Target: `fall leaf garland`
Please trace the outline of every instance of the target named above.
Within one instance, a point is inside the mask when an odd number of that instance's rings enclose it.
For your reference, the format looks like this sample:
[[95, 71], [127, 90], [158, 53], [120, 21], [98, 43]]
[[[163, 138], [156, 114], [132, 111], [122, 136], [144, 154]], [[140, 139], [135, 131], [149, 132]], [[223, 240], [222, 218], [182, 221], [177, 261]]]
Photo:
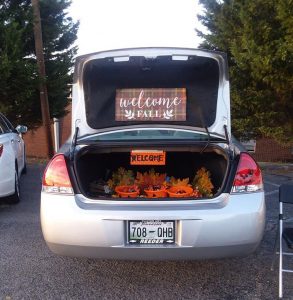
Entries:
[[138, 187], [142, 194], [145, 190], [157, 190], [162, 188], [166, 189], [168, 187], [188, 187], [192, 186], [194, 190], [193, 195], [195, 198], [202, 197], [212, 197], [213, 195], [212, 191], [214, 187], [212, 183], [210, 178], [211, 174], [207, 169], [203, 167], [198, 170], [191, 184], [189, 182], [189, 178], [180, 179], [172, 176], [168, 182], [166, 180], [166, 173], [161, 174], [156, 172], [153, 168], [147, 172], [142, 173], [137, 171], [136, 179], [132, 170], [127, 170], [121, 166], [117, 171], [113, 172], [112, 177], [107, 183], [110, 189], [114, 191], [117, 186], [129, 186]]

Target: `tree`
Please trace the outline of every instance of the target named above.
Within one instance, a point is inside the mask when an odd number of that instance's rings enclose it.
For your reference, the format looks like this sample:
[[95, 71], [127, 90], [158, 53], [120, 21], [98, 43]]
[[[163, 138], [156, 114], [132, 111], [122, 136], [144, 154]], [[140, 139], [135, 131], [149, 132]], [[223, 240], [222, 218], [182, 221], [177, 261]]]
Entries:
[[8, 115], [9, 119], [14, 119], [21, 115], [25, 115], [29, 120], [32, 116], [29, 106], [33, 106], [32, 98], [34, 97], [36, 85], [35, 83], [37, 79], [36, 72], [36, 68], [33, 59], [29, 57], [29, 54], [26, 49], [26, 37], [30, 37], [28, 33], [33, 29], [30, 25], [31, 16], [30, 12], [17, 5], [16, 1], [2, 1], [0, 5], [0, 91], [0, 111]]
[[211, 0], [199, 0], [205, 9], [203, 15], [199, 16], [200, 21], [208, 29], [208, 33], [198, 32], [204, 40], [200, 47], [227, 52], [230, 68], [232, 111], [232, 125], [234, 134], [239, 137], [249, 138], [259, 136], [266, 136], [271, 137], [281, 142], [292, 142], [293, 116], [292, 90], [293, 84], [292, 64], [293, 58], [293, 0], [240, 0], [236, 1], [232, 0], [215, 1]]
[[[34, 52], [33, 21], [33, 17], [31, 4], [29, 0], [0, 0], [0, 110], [12, 120], [33, 126], [41, 123], [41, 113], [38, 88], [38, 76]], [[73, 59], [77, 51], [77, 47], [73, 45], [77, 37], [77, 32], [79, 23], [74, 21], [68, 16], [66, 11], [71, 4], [71, 0], [41, 0], [40, 5], [45, 62], [47, 78], [46, 79], [50, 109], [50, 115], [53, 117], [61, 117], [66, 113], [65, 109], [68, 103], [69, 88], [68, 84], [72, 81], [72, 74]]]

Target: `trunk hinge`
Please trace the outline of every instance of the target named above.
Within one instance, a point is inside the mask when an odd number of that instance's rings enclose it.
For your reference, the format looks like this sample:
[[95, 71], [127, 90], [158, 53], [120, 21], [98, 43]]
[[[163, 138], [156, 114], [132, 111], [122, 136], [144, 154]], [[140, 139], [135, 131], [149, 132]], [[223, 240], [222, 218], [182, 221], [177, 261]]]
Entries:
[[70, 159], [72, 162], [74, 158], [75, 146], [76, 148], [77, 139], [79, 128], [80, 127], [76, 127], [75, 130], [75, 131], [72, 141], [70, 149]]
[[229, 144], [230, 146], [231, 142], [228, 132], [227, 125], [224, 125], [224, 128], [225, 136], [228, 146]]
[[210, 144], [210, 135], [207, 125], [206, 127], [205, 119], [204, 119], [202, 110], [200, 106], [199, 107], [199, 115], [201, 124], [204, 129], [205, 127], [206, 132], [208, 136], [208, 140], [204, 147], [203, 148], [200, 152], [201, 155], [207, 148]]
[[232, 160], [234, 156], [234, 147], [232, 145], [231, 140], [231, 136], [229, 136], [228, 129], [227, 130], [227, 125], [224, 125], [224, 129], [226, 141], [228, 145], [228, 150], [229, 156]]
[[205, 146], [204, 147], [200, 152], [201, 155], [206, 149], [209, 145], [210, 143], [210, 134], [207, 127], [204, 127], [208, 136], [208, 140]]

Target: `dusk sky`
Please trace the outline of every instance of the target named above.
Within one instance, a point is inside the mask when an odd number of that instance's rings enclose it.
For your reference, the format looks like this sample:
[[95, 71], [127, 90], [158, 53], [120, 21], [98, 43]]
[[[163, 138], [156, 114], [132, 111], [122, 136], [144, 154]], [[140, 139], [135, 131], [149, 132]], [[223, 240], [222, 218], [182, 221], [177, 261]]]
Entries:
[[201, 28], [196, 16], [200, 12], [200, 8], [196, 0], [94, 0], [73, 0], [69, 13], [76, 20], [80, 20], [80, 25], [77, 43], [79, 47], [78, 55], [104, 50], [132, 47], [155, 46], [163, 46], [186, 47], [196, 48], [201, 40], [196, 36], [195, 28]]

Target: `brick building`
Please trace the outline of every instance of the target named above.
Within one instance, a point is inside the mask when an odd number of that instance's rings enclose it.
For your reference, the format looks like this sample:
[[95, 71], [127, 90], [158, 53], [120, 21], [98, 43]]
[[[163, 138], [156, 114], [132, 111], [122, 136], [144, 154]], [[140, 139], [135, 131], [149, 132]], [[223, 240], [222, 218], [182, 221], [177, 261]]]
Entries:
[[[292, 147], [286, 147], [279, 144], [275, 141], [271, 139], [263, 138], [258, 140], [257, 140], [254, 153], [251, 153], [257, 161], [270, 162], [292, 162], [293, 158]], [[48, 155], [46, 148], [46, 143], [44, 131], [44, 127], [40, 127], [35, 130], [30, 130], [24, 135], [24, 139], [26, 144], [26, 148], [27, 156], [30, 157], [46, 158]], [[71, 113], [69, 112], [65, 117], [61, 119], [59, 123], [60, 131], [60, 146], [67, 140], [70, 135], [71, 127]], [[53, 132], [53, 125], [52, 127], [52, 134]]]
[[257, 161], [266, 162], [292, 162], [293, 160], [293, 147], [287, 146], [287, 147], [279, 144], [275, 140], [266, 138], [262, 138], [262, 139], [257, 140], [256, 145], [255, 152], [253, 153], [252, 154]]
[[[48, 157], [47, 145], [45, 135], [45, 131], [42, 126], [33, 130], [29, 130], [23, 137], [25, 141], [26, 147], [26, 151], [27, 157], [46, 158]], [[59, 128], [60, 146], [68, 139], [71, 133], [71, 113], [69, 112], [65, 117], [59, 120]], [[53, 123], [51, 129], [53, 137]]]

